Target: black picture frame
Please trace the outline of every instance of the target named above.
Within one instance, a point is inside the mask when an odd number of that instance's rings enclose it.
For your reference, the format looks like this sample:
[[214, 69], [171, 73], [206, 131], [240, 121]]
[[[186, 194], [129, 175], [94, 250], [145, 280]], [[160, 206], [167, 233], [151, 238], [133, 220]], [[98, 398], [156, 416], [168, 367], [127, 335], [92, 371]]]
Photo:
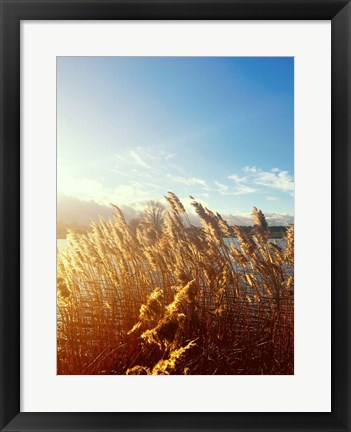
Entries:
[[[287, 431], [351, 431], [350, 410], [350, 382], [351, 378], [350, 337], [350, 201], [350, 145], [351, 57], [350, 53], [351, 33], [351, 6], [348, 0], [331, 0], [166, 0], [0, 0], [1, 28], [1, 86], [0, 90], [1, 128], [0, 164], [1, 169], [0, 234], [1, 244], [0, 259], [1, 297], [0, 328], [1, 343], [0, 350], [0, 425], [1, 431], [74, 431], [83, 430], [96, 431], [218, 431], [225, 430], [248, 431], [278, 430]], [[106, 413], [20, 413], [20, 285], [21, 281], [20, 262], [21, 254], [20, 231], [20, 160], [20, 20], [102, 20], [106, 19], [191, 19], [218, 20], [227, 19], [331, 20], [332, 38], [332, 217], [332, 391], [332, 413]]]

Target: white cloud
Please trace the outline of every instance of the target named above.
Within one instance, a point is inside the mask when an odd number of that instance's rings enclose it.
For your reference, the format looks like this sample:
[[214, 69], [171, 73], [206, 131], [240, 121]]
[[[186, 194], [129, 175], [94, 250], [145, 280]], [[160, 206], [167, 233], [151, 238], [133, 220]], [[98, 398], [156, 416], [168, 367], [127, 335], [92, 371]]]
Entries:
[[108, 198], [102, 181], [83, 177], [74, 176], [69, 174], [62, 175], [61, 176], [59, 172], [58, 177], [58, 189], [60, 192], [62, 191], [72, 196], [76, 196], [85, 200], [94, 199], [97, 201], [102, 202], [106, 201]]
[[163, 188], [156, 184], [151, 182], [132, 181], [128, 183], [119, 185], [113, 189], [110, 194], [110, 202], [111, 202], [117, 205], [121, 205], [128, 204], [138, 201], [145, 201], [159, 198], [163, 196]]
[[228, 186], [223, 184], [216, 181], [214, 182], [218, 188], [218, 192], [222, 193], [227, 192], [229, 188]]
[[120, 185], [115, 188], [113, 194], [113, 199], [111, 195], [112, 202], [116, 201], [117, 206], [120, 203], [131, 202], [140, 199], [145, 199], [148, 195], [144, 188], [140, 186], [136, 183], [131, 183], [133, 184]]
[[251, 193], [256, 192], [256, 189], [251, 186], [247, 183], [247, 178], [245, 177], [241, 177], [235, 174], [232, 175], [228, 177], [228, 178], [232, 180], [235, 184], [235, 186], [234, 190], [229, 191], [225, 192], [219, 192], [223, 195], [238, 195], [247, 194]]
[[174, 176], [170, 174], [167, 174], [167, 178], [177, 183], [186, 184], [184, 185], [191, 186], [200, 186], [204, 188], [208, 188], [207, 183], [203, 180], [195, 177], [185, 178], [187, 177], [178, 176]]
[[[93, 200], [84, 200], [63, 194], [58, 194], [57, 213], [57, 219], [59, 223], [83, 225], [84, 226], [88, 225], [93, 221], [98, 221], [101, 217], [107, 220], [112, 218], [114, 213], [114, 208], [110, 204], [106, 205], [100, 204]], [[140, 217], [147, 204], [148, 200], [136, 201], [129, 204], [131, 205], [125, 204], [115, 203], [122, 211], [127, 221]]]
[[249, 166], [247, 166], [243, 168], [243, 171], [249, 173], [253, 173], [257, 172], [257, 168], [255, 166], [251, 167]]
[[264, 186], [270, 188], [279, 190], [285, 192], [290, 192], [294, 191], [294, 183], [293, 178], [289, 175], [288, 171], [284, 171], [274, 168], [270, 171], [264, 171], [255, 167], [247, 167], [244, 169], [249, 175], [249, 181], [254, 184]]
[[237, 186], [236, 184], [236, 189], [233, 194], [235, 195], [239, 195], [253, 193], [257, 190], [251, 187], [246, 185], [238, 184]]
[[274, 168], [269, 171], [265, 171], [254, 166], [245, 166], [242, 171], [247, 175], [241, 176], [234, 174], [227, 177], [235, 182], [237, 191], [240, 193], [248, 193], [256, 191], [258, 185], [263, 187], [289, 193], [291, 195], [294, 191], [294, 179], [289, 175], [288, 171], [284, 171], [277, 168]]
[[131, 150], [130, 149], [129, 154], [136, 163], [141, 166], [145, 168], [149, 169], [152, 167], [148, 164], [147, 164], [137, 152], [133, 150]]
[[132, 177], [132, 174], [140, 179], [147, 177], [161, 178], [161, 177], [165, 178], [168, 173], [176, 172], [181, 173], [182, 177], [186, 177], [184, 169], [178, 166], [175, 162], [176, 154], [163, 151], [157, 152], [156, 153], [149, 149], [144, 149], [139, 147], [117, 154], [115, 154], [112, 163], [114, 165], [107, 170], [113, 172], [121, 176], [128, 177]]
[[273, 196], [268, 196], [265, 198], [269, 201], [277, 201], [277, 197]]
[[272, 226], [293, 224], [294, 222], [294, 216], [284, 213], [266, 213], [265, 215], [268, 225]]
[[113, 210], [112, 206], [102, 205], [93, 200], [85, 200], [59, 193], [57, 201], [57, 221], [60, 223], [84, 225], [90, 224], [93, 220], [97, 221], [100, 216], [106, 219], [112, 218]]
[[[265, 217], [269, 226], [285, 226], [294, 223], [294, 217], [290, 215], [282, 213], [283, 214], [277, 213], [264, 213]], [[241, 214], [222, 214], [222, 216], [228, 223], [232, 225], [236, 225], [249, 226], [253, 224], [253, 220], [250, 213], [245, 213]]]
[[65, 195], [77, 198], [84, 201], [88, 201], [92, 200], [100, 205], [109, 205], [111, 202], [120, 205], [141, 200], [149, 200], [162, 197], [165, 190], [148, 174], [144, 172], [142, 176], [138, 174], [138, 170], [134, 171], [130, 168], [129, 173], [114, 169], [112, 171], [117, 173], [115, 184], [108, 183], [102, 178], [95, 179], [84, 176], [73, 175], [69, 173], [61, 171], [58, 176], [58, 192]]
[[[227, 177], [232, 180], [236, 183], [242, 183], [246, 181], [247, 181], [247, 177], [241, 177], [235, 174], [233, 174]], [[246, 169], [245, 167], [244, 170]]]

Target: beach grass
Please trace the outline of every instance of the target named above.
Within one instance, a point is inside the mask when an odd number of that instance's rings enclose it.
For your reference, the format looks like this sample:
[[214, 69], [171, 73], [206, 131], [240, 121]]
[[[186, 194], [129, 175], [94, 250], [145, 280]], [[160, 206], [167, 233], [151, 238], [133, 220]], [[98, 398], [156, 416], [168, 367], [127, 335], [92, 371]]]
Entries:
[[167, 209], [156, 205], [149, 207], [141, 221], [134, 225], [128, 224], [121, 210], [115, 206], [115, 218], [92, 223], [91, 231], [80, 234], [71, 230], [67, 237], [70, 246], [57, 254], [57, 374], [146, 374], [150, 375], [185, 374], [294, 374], [294, 225], [289, 225], [283, 246], [269, 240], [269, 228], [263, 213], [254, 207], [252, 235], [248, 235], [242, 228], [230, 226], [218, 213], [212, 212], [194, 199], [192, 204], [201, 222], [201, 227], [193, 226], [182, 203], [175, 194], [169, 192], [166, 197]]

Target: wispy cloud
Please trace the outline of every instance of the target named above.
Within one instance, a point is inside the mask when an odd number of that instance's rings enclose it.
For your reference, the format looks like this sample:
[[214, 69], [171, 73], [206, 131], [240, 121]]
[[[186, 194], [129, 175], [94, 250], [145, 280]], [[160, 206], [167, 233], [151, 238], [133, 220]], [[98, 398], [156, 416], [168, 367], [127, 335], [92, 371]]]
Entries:
[[234, 195], [237, 195], [248, 194], [256, 192], [256, 189], [253, 188], [249, 186], [243, 184], [240, 184], [236, 185], [236, 190], [234, 191]]
[[147, 163], [142, 158], [136, 151], [132, 150], [129, 153], [132, 158], [136, 163], [142, 167], [149, 169], [152, 167]]
[[242, 177], [236, 174], [233, 174], [227, 177], [232, 180], [236, 183], [239, 184], [239, 183], [243, 183], [248, 180], [247, 177]]
[[[269, 171], [265, 171], [254, 166], [247, 166], [242, 169], [244, 175], [233, 174], [227, 177], [235, 183], [235, 192], [237, 195], [241, 194], [257, 192], [266, 192], [267, 190], [276, 190], [280, 192], [285, 192], [291, 195], [294, 193], [294, 181], [291, 175], [286, 171], [281, 170], [278, 168], [274, 168]], [[223, 194], [229, 193], [222, 188], [221, 188], [217, 191]], [[270, 196], [266, 198], [272, 201], [278, 199], [274, 196]]]
[[289, 175], [288, 171], [283, 171], [277, 168], [274, 168], [270, 171], [264, 171], [253, 166], [254, 167], [247, 166], [243, 170], [247, 175], [248, 181], [256, 185], [264, 186], [270, 188], [285, 192], [294, 192], [294, 183], [293, 178]]
[[234, 186], [233, 190], [228, 191], [221, 194], [227, 195], [229, 194], [232, 195], [239, 195], [248, 194], [256, 192], [256, 189], [251, 186], [247, 183], [247, 179], [245, 177], [241, 177], [235, 174], [232, 175], [228, 177], [228, 178], [234, 182]]
[[133, 149], [115, 154], [113, 158], [113, 167], [108, 169], [124, 176], [130, 176], [132, 173], [141, 177], [152, 177], [166, 176], [167, 172], [177, 171], [180, 172], [185, 172], [182, 168], [177, 166], [174, 160], [176, 158], [176, 154], [163, 151], [158, 152], [154, 152], [149, 149], [138, 146]]
[[230, 188], [226, 185], [216, 181], [214, 182], [215, 184], [218, 188], [218, 192], [223, 193], [227, 192], [229, 189]]
[[200, 186], [205, 189], [209, 187], [208, 186], [205, 180], [199, 178], [193, 177], [185, 178], [187, 177], [178, 176], [174, 176], [170, 174], [167, 174], [167, 178], [168, 178], [174, 182], [184, 184], [188, 186]]

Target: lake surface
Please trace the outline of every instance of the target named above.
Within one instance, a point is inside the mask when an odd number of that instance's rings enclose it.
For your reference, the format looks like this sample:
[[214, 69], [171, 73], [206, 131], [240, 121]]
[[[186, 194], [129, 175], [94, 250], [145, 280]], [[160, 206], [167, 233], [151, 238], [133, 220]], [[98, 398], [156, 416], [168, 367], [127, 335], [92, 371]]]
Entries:
[[[62, 251], [68, 247], [69, 247], [68, 242], [66, 239], [58, 239], [57, 242], [57, 247], [59, 251]], [[286, 244], [286, 241], [283, 239], [270, 239], [271, 242], [275, 242], [282, 248], [284, 248]], [[230, 239], [229, 238], [225, 239], [225, 241], [228, 245], [231, 242], [235, 242], [233, 243], [237, 246], [239, 246], [238, 240], [234, 238]]]

